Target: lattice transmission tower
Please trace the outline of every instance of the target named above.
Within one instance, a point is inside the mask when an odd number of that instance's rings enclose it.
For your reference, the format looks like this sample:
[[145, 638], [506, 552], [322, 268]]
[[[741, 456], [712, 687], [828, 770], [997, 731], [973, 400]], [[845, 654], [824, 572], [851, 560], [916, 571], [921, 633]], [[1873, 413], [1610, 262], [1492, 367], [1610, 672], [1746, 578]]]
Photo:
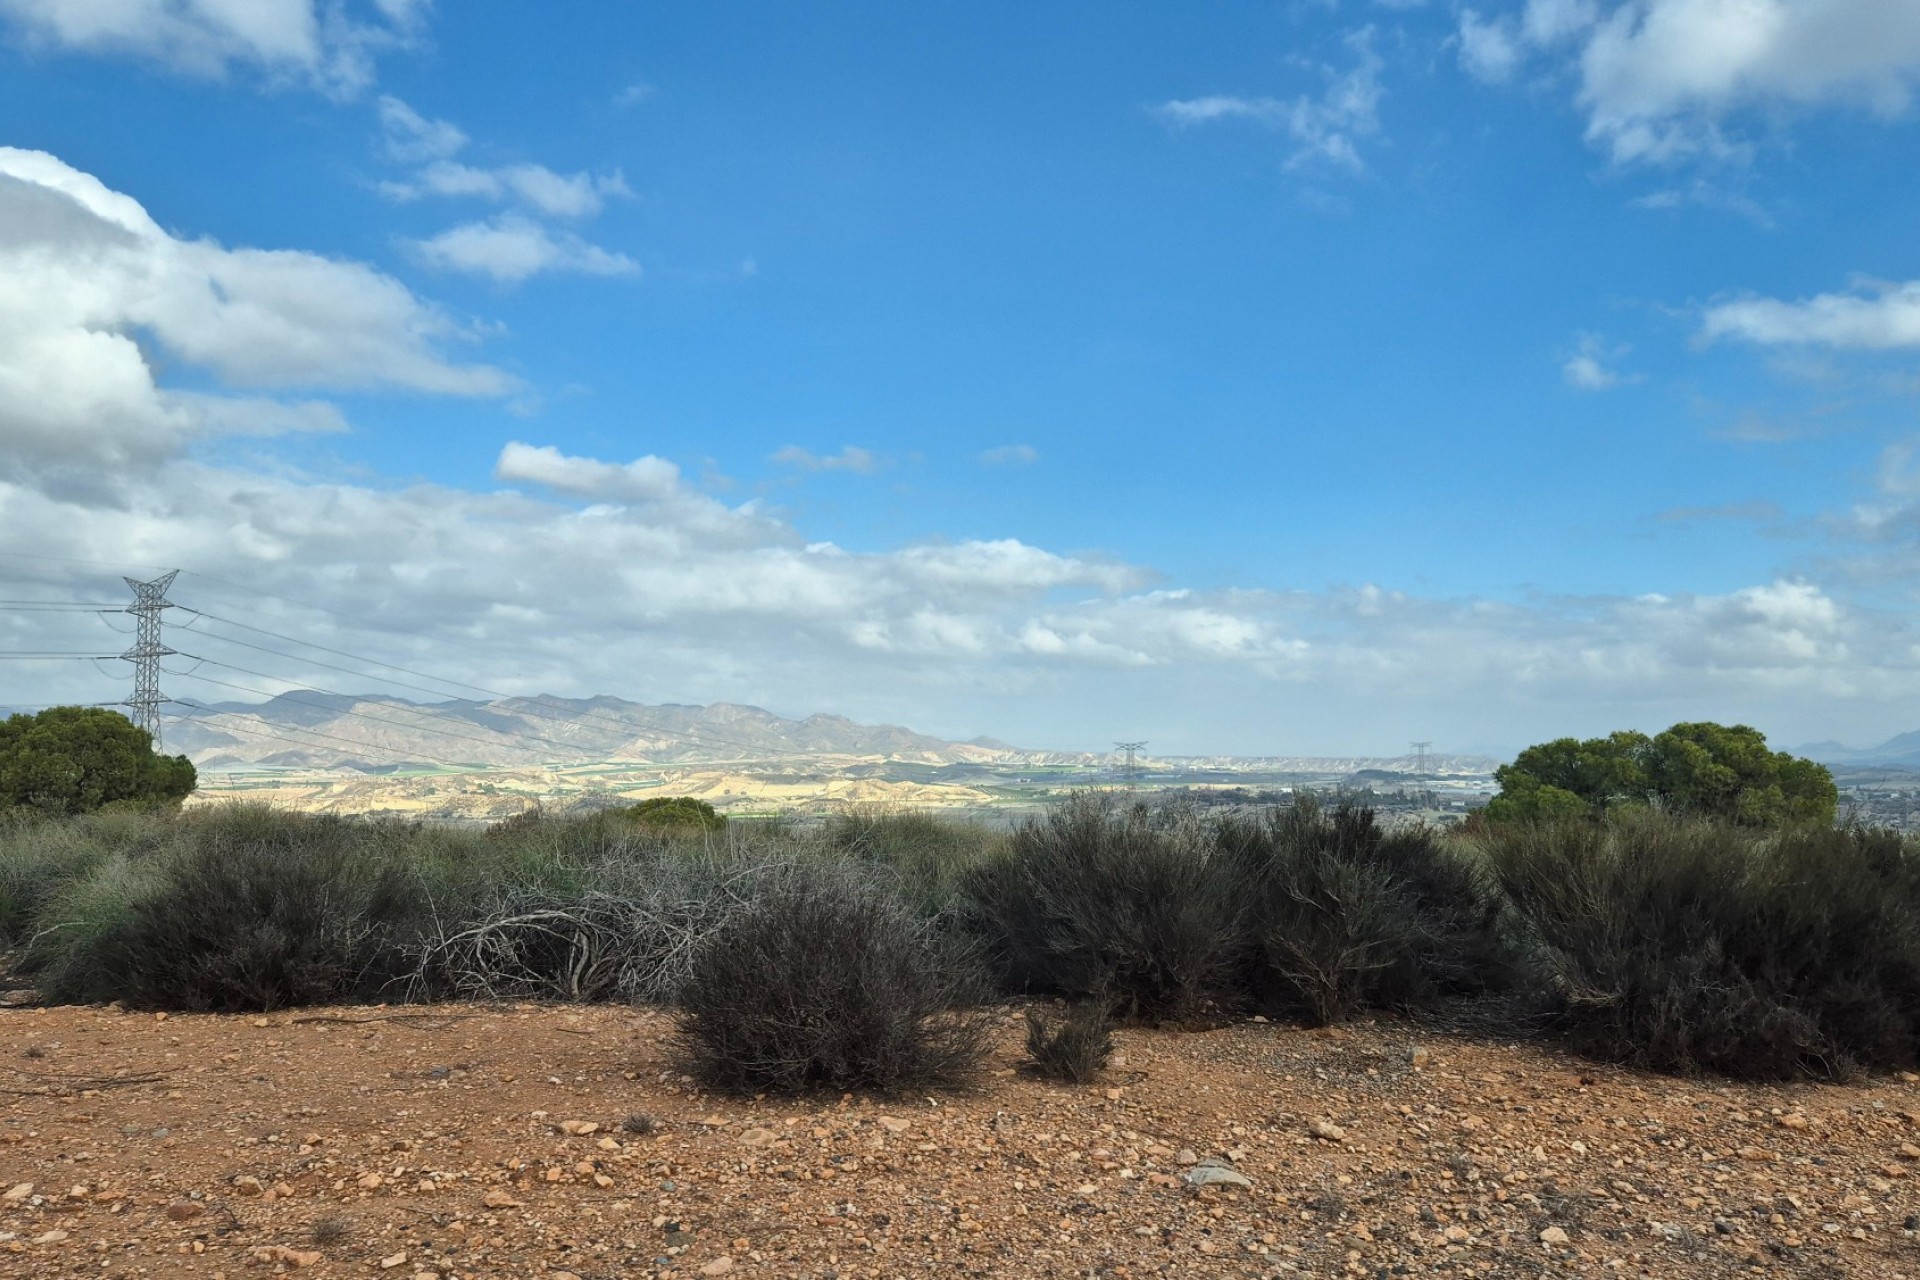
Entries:
[[133, 722], [150, 733], [155, 752], [162, 748], [160, 707], [170, 701], [159, 689], [160, 658], [177, 653], [162, 642], [162, 617], [164, 610], [175, 606], [165, 599], [166, 592], [178, 574], [177, 569], [151, 581], [142, 582], [129, 577], [124, 580], [135, 594], [135, 602], [125, 610], [136, 618], [136, 644], [120, 656], [134, 664], [134, 693], [123, 704], [130, 709]]
[[1429, 762], [1429, 751], [1433, 744], [1430, 740], [1410, 743], [1416, 757], [1416, 774], [1423, 777], [1428, 774]]
[[1143, 741], [1117, 742], [1113, 745], [1124, 756], [1120, 772], [1130, 791], [1134, 789], [1140, 773], [1136, 761], [1137, 753], [1146, 746], [1147, 742]]

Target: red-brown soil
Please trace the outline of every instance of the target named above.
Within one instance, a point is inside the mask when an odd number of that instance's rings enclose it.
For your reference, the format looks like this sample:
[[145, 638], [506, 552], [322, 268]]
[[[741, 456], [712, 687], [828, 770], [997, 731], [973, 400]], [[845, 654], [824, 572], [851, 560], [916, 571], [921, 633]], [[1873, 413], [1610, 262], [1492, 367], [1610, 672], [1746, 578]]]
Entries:
[[[1764, 1087], [1654, 1078], [1583, 1063], [1540, 1048], [1459, 1041], [1388, 1024], [1327, 1033], [1250, 1023], [1207, 1033], [1123, 1031], [1120, 1058], [1094, 1087], [1061, 1087], [1016, 1074], [1019, 1032], [1010, 1015], [981, 1089], [961, 1096], [754, 1102], [699, 1094], [673, 1069], [667, 1016], [614, 1007], [452, 1007], [285, 1012], [264, 1018], [138, 1015], [91, 1007], [0, 1012], [0, 1275], [423, 1277], [830, 1276], [1720, 1276], [1756, 1274], [1920, 1280], [1920, 1082], [1908, 1076], [1847, 1086]], [[1189, 1190], [1180, 1176], [1191, 1160], [1226, 1156], [1253, 1188]]]

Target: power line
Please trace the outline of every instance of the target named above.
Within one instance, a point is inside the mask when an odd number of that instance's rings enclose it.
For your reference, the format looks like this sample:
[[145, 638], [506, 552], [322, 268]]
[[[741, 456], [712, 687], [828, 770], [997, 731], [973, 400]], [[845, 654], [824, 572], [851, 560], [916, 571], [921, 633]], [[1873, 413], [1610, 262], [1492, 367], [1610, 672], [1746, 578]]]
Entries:
[[12, 614], [122, 614], [128, 610], [126, 604], [96, 604], [68, 603], [64, 601], [0, 601], [0, 607]]
[[1139, 776], [1139, 771], [1136, 765], [1136, 753], [1147, 745], [1146, 741], [1115, 742], [1115, 748], [1123, 753], [1124, 760], [1121, 771], [1121, 776], [1127, 783], [1130, 791], [1134, 789]]

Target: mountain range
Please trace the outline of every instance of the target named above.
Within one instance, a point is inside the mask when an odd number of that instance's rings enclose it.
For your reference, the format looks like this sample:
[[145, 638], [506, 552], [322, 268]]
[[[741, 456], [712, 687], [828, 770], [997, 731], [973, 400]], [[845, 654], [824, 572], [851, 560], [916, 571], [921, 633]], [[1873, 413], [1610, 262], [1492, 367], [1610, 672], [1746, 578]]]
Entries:
[[475, 766], [513, 768], [623, 761], [674, 764], [809, 757], [876, 757], [935, 765], [997, 761], [1017, 753], [1005, 744], [988, 740], [954, 743], [891, 725], [862, 725], [832, 714], [789, 719], [755, 707], [730, 704], [647, 706], [612, 697], [576, 699], [547, 696], [419, 704], [384, 695], [350, 696], [295, 689], [262, 703], [223, 703], [197, 707], [166, 725], [166, 750], [186, 753], [202, 768], [270, 767], [307, 768], [353, 767], [381, 771], [410, 766]]
[[1898, 735], [1873, 748], [1850, 748], [1838, 742], [1826, 741], [1794, 748], [1792, 753], [1829, 765], [1860, 766], [1887, 766], [1920, 768], [1920, 730]]
[[[386, 695], [352, 696], [293, 689], [265, 702], [195, 705], [165, 723], [165, 750], [188, 754], [204, 770], [355, 768], [370, 773], [453, 766], [491, 769], [565, 768], [606, 763], [685, 767], [727, 764], [820, 761], [844, 768], [876, 762], [904, 765], [1095, 769], [1112, 765], [1109, 753], [1027, 751], [990, 738], [953, 742], [895, 725], [867, 725], [826, 713], [795, 720], [746, 704], [643, 705], [607, 695], [582, 699], [547, 696], [417, 703]], [[1407, 771], [1412, 761], [1404, 758], [1283, 756], [1244, 758], [1222, 757], [1140, 758], [1142, 768], [1183, 772], [1351, 774], [1362, 770]], [[1479, 757], [1434, 755], [1427, 762], [1432, 775], [1483, 775], [1497, 762]]]

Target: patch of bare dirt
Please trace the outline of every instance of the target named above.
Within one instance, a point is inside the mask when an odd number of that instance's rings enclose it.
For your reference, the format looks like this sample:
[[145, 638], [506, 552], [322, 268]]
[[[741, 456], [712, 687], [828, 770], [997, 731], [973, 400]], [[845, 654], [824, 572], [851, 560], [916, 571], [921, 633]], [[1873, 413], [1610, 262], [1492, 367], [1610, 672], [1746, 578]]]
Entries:
[[1010, 1013], [984, 1086], [964, 1097], [745, 1102], [700, 1094], [672, 1068], [667, 1016], [612, 1007], [446, 1007], [285, 1012], [265, 1018], [157, 1017], [89, 1007], [0, 1011], [0, 1276], [210, 1276], [582, 1277], [1214, 1276], [1803, 1276], [1920, 1279], [1920, 1082], [1910, 1077], [1851, 1086], [1757, 1087], [1651, 1078], [1592, 1066], [1537, 1048], [1423, 1037], [1391, 1024], [1319, 1033], [1253, 1022], [1202, 1034], [1127, 1030], [1107, 1077], [1091, 1088], [1055, 1086], [1016, 1073], [1021, 1025]]

